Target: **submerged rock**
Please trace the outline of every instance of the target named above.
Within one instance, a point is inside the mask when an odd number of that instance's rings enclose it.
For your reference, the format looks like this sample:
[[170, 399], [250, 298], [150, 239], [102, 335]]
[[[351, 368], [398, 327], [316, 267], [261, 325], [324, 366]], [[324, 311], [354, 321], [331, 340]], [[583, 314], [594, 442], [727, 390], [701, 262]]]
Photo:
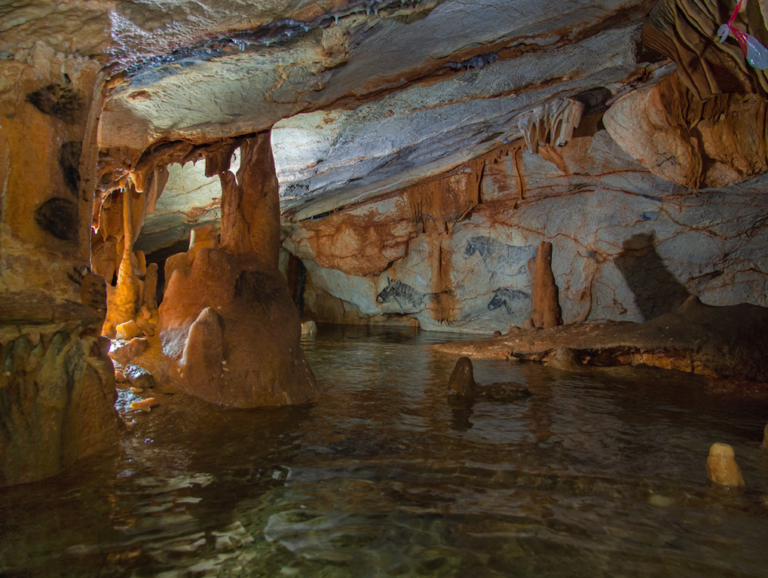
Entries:
[[740, 469], [735, 459], [735, 454], [733, 449], [729, 444], [716, 443], [711, 446], [707, 462], [707, 472], [709, 480], [719, 485], [730, 487], [740, 487], [746, 485]]
[[527, 398], [532, 395], [525, 386], [512, 382], [506, 382], [494, 383], [487, 386], [478, 385], [474, 380], [472, 361], [466, 357], [461, 357], [456, 364], [449, 380], [449, 398], [472, 400], [476, 398], [481, 398], [489, 400], [509, 402]]

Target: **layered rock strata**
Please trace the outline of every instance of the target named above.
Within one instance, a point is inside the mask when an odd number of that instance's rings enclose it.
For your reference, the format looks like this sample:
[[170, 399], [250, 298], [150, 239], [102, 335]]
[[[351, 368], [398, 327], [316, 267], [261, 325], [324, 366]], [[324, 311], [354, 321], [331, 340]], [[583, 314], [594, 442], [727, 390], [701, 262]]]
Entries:
[[301, 325], [295, 306], [288, 292], [286, 281], [278, 269], [280, 243], [278, 187], [268, 132], [244, 140], [241, 165], [236, 177], [228, 170], [228, 163], [222, 165], [220, 174], [223, 192], [220, 248], [203, 248], [196, 251], [188, 267], [179, 267], [173, 270], [160, 310], [159, 334], [164, 354], [171, 360], [170, 379], [183, 390], [211, 402], [237, 407], [262, 407], [304, 403], [314, 396], [316, 384], [300, 345]]
[[95, 141], [96, 121], [103, 101], [100, 65], [88, 59], [64, 56], [38, 42], [23, 60], [0, 60], [0, 207], [0, 363], [4, 364], [0, 377], [0, 485], [34, 481], [57, 473], [80, 457], [109, 448], [116, 440], [118, 421], [114, 408], [114, 373], [106, 353], [107, 345], [99, 336], [106, 310], [105, 281], [89, 269], [90, 233], [96, 152]]

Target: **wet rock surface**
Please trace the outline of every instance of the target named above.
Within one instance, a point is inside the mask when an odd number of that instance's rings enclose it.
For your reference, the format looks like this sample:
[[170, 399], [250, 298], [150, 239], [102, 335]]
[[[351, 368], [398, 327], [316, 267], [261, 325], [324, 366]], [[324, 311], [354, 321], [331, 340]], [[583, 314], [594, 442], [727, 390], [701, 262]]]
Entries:
[[[740, 379], [768, 384], [768, 362], [762, 353], [766, 346], [766, 328], [768, 324], [768, 309], [749, 305], [718, 307], [704, 305], [696, 297], [691, 297], [677, 310], [641, 324], [627, 322], [571, 325], [536, 331], [526, 330], [491, 339], [446, 344], [434, 347], [442, 351], [479, 358], [507, 358], [524, 361], [545, 361], [567, 355], [573, 360], [574, 353], [581, 364], [594, 366], [645, 365], [717, 378]], [[566, 354], [559, 348], [567, 348], [573, 351]]]

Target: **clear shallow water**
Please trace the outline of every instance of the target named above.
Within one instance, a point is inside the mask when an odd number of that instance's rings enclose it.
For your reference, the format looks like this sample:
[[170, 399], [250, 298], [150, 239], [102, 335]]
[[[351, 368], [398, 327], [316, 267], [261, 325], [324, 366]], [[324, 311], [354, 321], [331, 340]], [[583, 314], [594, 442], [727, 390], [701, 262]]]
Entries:
[[[117, 454], [83, 461], [51, 481], [0, 490], [0, 576], [45, 576], [489, 576], [766, 576], [768, 572], [768, 459], [759, 447], [768, 412], [766, 403], [708, 395], [704, 382], [678, 373], [645, 372], [572, 374], [533, 365], [510, 366], [498, 361], [475, 361], [475, 378], [480, 384], [509, 380], [527, 384], [535, 396], [515, 404], [480, 402], [471, 407], [450, 407], [446, 400], [447, 380], [456, 358], [427, 350], [422, 346], [452, 338], [448, 335], [403, 330], [323, 327], [318, 338], [303, 345], [323, 390], [313, 406], [266, 411], [224, 410], [181, 395], [168, 397], [150, 414], [128, 412], [132, 423]], [[749, 487], [731, 492], [706, 484], [705, 463], [709, 446], [716, 441], [732, 444]]]

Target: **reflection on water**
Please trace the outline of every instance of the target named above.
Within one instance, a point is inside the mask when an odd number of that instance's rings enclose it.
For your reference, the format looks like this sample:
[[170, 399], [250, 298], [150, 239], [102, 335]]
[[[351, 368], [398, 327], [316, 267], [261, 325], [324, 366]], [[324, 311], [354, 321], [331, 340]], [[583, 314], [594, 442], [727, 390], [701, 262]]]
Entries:
[[[177, 393], [149, 414], [128, 411], [129, 426], [117, 455], [93, 458], [44, 483], [4, 489], [0, 498], [0, 575], [47, 576], [463, 576], [765, 576], [768, 565], [768, 460], [759, 447], [768, 412], [766, 404], [709, 396], [700, 381], [682, 374], [648, 372], [569, 374], [534, 365], [508, 366], [505, 362], [475, 361], [477, 382], [514, 381], [526, 384], [535, 396], [517, 403], [478, 402], [471, 406], [450, 406], [446, 400], [447, 380], [456, 359], [422, 347], [451, 336], [395, 330], [325, 327], [317, 339], [303, 344], [323, 391], [312, 406], [266, 411], [225, 410]], [[749, 487], [731, 492], [706, 484], [706, 452], [715, 440], [733, 445]]]

